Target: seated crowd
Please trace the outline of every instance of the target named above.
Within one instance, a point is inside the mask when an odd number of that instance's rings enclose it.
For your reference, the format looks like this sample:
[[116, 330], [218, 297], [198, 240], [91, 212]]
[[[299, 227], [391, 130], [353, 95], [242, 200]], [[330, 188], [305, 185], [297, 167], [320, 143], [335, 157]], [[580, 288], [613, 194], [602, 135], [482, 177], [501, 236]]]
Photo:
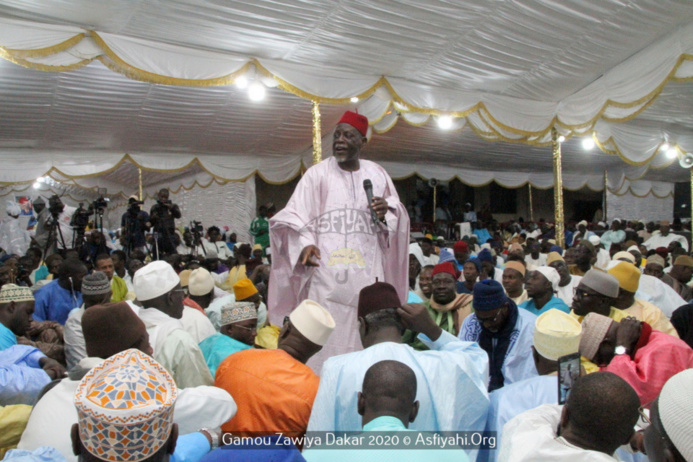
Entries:
[[[23, 256], [5, 253], [0, 271], [0, 456], [29, 460], [176, 461], [256, 460], [337, 461], [378, 459], [456, 461], [652, 460], [693, 462], [693, 281], [693, 263], [685, 237], [671, 232], [669, 223], [650, 224], [614, 220], [610, 226], [581, 222], [565, 231], [566, 249], [557, 245], [553, 225], [513, 223], [501, 228], [477, 222], [473, 234], [453, 243], [427, 235], [409, 244], [409, 299], [403, 305], [393, 285], [377, 281], [359, 291], [358, 331], [363, 349], [327, 359], [318, 375], [305, 363], [323, 348], [337, 324], [319, 300], [303, 300], [279, 325], [271, 324], [266, 302], [271, 273], [269, 238], [254, 246], [211, 226], [197, 246], [189, 229], [177, 230], [177, 250], [154, 261], [148, 245], [124, 252], [97, 230], [87, 234], [87, 252], [65, 251], [44, 257], [42, 248], [31, 245]], [[443, 432], [474, 431], [494, 437], [487, 445], [443, 450], [437, 446], [390, 450], [334, 449], [303, 444], [312, 433], [323, 432]], [[580, 370], [566, 377], [559, 360], [574, 354]], [[245, 436], [267, 436], [259, 446], [240, 439]], [[559, 404], [564, 385], [569, 392], [564, 404]], [[276, 434], [304, 439], [287, 442]]]

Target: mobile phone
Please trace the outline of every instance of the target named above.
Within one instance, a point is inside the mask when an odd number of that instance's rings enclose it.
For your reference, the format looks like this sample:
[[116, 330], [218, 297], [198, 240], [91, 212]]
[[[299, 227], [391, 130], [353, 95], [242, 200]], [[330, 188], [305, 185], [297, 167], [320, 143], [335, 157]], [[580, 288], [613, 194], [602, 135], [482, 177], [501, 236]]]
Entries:
[[575, 353], [563, 356], [558, 359], [558, 404], [562, 405], [566, 402], [575, 380], [580, 376], [580, 354], [577, 352]]

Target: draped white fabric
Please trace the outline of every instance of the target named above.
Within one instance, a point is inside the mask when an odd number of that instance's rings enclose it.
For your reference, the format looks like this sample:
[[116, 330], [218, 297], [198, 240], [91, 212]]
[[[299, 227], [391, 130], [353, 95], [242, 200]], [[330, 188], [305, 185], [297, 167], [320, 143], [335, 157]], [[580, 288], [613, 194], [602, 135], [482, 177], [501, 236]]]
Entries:
[[[359, 109], [370, 118], [376, 133], [392, 129], [400, 118], [417, 126], [443, 115], [454, 116], [453, 130], [468, 126], [485, 139], [548, 144], [551, 125], [567, 136], [595, 134], [605, 152], [616, 154], [634, 166], [649, 165], [658, 168], [672, 163], [656, 152], [663, 139], [661, 126], [614, 124], [630, 119], [652, 103], [670, 79], [693, 79], [693, 8], [684, 2], [639, 0], [629, 13], [619, 1], [586, 0], [573, 8], [539, 0], [498, 3], [491, 12], [487, 3], [480, 0], [452, 7], [427, 1], [424, 5], [405, 2], [393, 9], [358, 1], [348, 7], [339, 6], [340, 16], [326, 3], [298, 5], [277, 0], [265, 0], [237, 6], [239, 32], [222, 39], [227, 30], [211, 5], [205, 19], [190, 19], [200, 6], [195, 2], [183, 1], [178, 9], [160, 12], [138, 0], [138, 20], [119, 12], [123, 1], [108, 0], [92, 15], [77, 14], [95, 7], [84, 0], [72, 0], [66, 12], [41, 0], [27, 2], [25, 20], [0, 16], [0, 56], [20, 64], [45, 70], [68, 70], [97, 58], [111, 69], [136, 79], [165, 84], [202, 86], [230, 84], [242, 74], [310, 99], [343, 104], [351, 97], [360, 96]], [[233, 173], [215, 159], [198, 159], [224, 178], [242, 178], [257, 170], [251, 159], [240, 159]], [[689, 130], [671, 127], [681, 155], [692, 149]], [[273, 162], [262, 175], [274, 182], [286, 177], [287, 164]], [[79, 26], [67, 26], [26, 20], [39, 11], [61, 23], [68, 21]], [[197, 32], [184, 40], [172, 32], [178, 29]], [[97, 171], [105, 156], [95, 154], [93, 169]], [[355, 20], [367, 12], [374, 24]], [[268, 23], [276, 27], [276, 35], [265, 34]], [[30, 166], [32, 171], [45, 170], [45, 164]], [[11, 170], [6, 181], [23, 173]], [[75, 165], [72, 170], [84, 171], [88, 167]], [[428, 32], [430, 23], [438, 27]], [[271, 11], [284, 11], [279, 17]]]

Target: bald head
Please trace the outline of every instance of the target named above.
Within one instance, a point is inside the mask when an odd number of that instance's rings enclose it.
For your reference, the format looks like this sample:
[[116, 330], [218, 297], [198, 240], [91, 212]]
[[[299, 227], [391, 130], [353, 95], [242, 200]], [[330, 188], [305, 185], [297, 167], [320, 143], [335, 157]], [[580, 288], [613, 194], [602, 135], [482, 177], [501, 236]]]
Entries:
[[575, 383], [568, 398], [561, 420], [561, 433], [569, 442], [586, 441], [590, 443], [589, 449], [611, 454], [620, 446], [627, 443], [633, 433], [633, 428], [638, 419], [640, 402], [636, 393], [630, 385], [615, 374], [608, 372], [597, 372], [579, 378]]
[[391, 416], [399, 418], [407, 426], [409, 422], [413, 422], [418, 411], [418, 404], [416, 400], [417, 386], [417, 379], [412, 369], [399, 361], [385, 360], [372, 365], [365, 374], [362, 390], [359, 394], [358, 403], [358, 411], [363, 417], [364, 425], [375, 418], [383, 416]]

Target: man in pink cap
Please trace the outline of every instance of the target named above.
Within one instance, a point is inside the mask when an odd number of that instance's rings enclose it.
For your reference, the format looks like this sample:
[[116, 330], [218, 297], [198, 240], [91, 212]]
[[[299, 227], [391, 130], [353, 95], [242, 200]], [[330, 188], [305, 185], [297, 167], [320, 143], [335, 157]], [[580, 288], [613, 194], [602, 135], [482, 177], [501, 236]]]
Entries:
[[[308, 298], [321, 302], [334, 318], [337, 328], [327, 344], [311, 361], [310, 365], [318, 372], [323, 362], [329, 357], [360, 349], [356, 310], [360, 289], [377, 281], [392, 283], [403, 303], [408, 297], [408, 279], [409, 218], [389, 175], [383, 168], [373, 162], [359, 158], [367, 142], [368, 120], [362, 115], [347, 110], [334, 130], [332, 148], [333, 156], [312, 167], [304, 174], [287, 205], [270, 220], [270, 239], [272, 243], [272, 280], [282, 282], [269, 285], [268, 310], [272, 317], [272, 323], [279, 325], [284, 317], [302, 301]], [[367, 184], [371, 185], [373, 199], [369, 199], [365, 189]]]

